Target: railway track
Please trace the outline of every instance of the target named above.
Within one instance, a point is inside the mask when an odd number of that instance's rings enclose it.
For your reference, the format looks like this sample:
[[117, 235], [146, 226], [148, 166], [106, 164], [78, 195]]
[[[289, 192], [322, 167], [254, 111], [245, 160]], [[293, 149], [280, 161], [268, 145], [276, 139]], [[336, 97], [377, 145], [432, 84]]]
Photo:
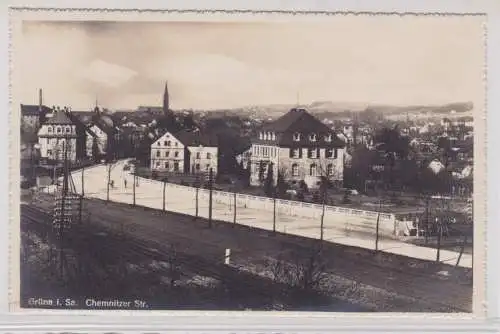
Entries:
[[[106, 258], [109, 264], [113, 257], [116, 261], [122, 259], [141, 261], [149, 261], [153, 260], [167, 262], [171, 260], [168, 255], [169, 250], [156, 243], [151, 248], [151, 242], [128, 236], [117, 235], [115, 231], [101, 227], [98, 232], [92, 231], [93, 227], [80, 227], [66, 231], [65, 239], [69, 242], [77, 254], [83, 249], [92, 249], [97, 254]], [[215, 263], [211, 261], [179, 251], [175, 251], [175, 265], [187, 268], [192, 272], [217, 279], [230, 288], [243, 288], [251, 291], [255, 294], [269, 297], [269, 291], [284, 287], [282, 285], [252, 274], [240, 271], [235, 268]], [[33, 225], [37, 226], [36, 231], [45, 235], [51, 233], [50, 215], [33, 208], [28, 209], [23, 208], [22, 217], [29, 220], [28, 224], [32, 231]]]
[[[223, 240], [231, 248], [233, 261], [243, 264], [253, 258], [257, 258], [265, 254], [278, 254], [284, 249], [293, 249], [305, 252], [310, 245], [303, 245], [303, 238], [283, 238], [268, 240], [265, 246], [255, 243], [255, 238], [245, 238], [237, 237], [233, 231], [231, 236], [225, 235], [217, 236], [215, 240], [213, 235], [202, 238], [187, 237], [184, 231], [171, 228], [166, 229], [163, 225], [172, 225], [170, 221], [160, 221], [166, 219], [163, 214], [151, 214], [151, 219], [146, 220], [128, 220], [124, 217], [132, 218], [126, 208], [122, 210], [116, 209], [101, 210], [106, 205], [95, 201], [88, 201], [89, 208], [95, 213], [94, 218], [101, 218], [106, 224], [109, 229], [109, 234], [115, 234], [121, 229], [130, 237], [135, 237], [136, 241], [143, 243], [139, 251], [152, 257], [159, 255], [144, 244], [151, 245], [156, 244], [155, 249], [161, 249], [161, 242], [177, 243], [185, 256], [191, 258], [185, 261], [193, 263], [198, 259], [205, 261], [196, 265], [202, 271], [204, 267], [207, 274], [215, 277], [216, 273], [210, 273], [207, 263], [221, 263], [224, 249], [219, 241]], [[354, 254], [348, 254], [345, 258], [335, 250], [325, 252], [325, 256], [332, 257], [333, 263], [330, 273], [361, 283], [373, 286], [394, 293], [448, 308], [455, 311], [470, 312], [472, 303], [472, 288], [457, 283], [446, 281], [447, 277], [443, 277], [433, 272], [424, 274], [417, 269], [402, 269], [376, 263], [372, 257], [358, 256]], [[172, 214], [181, 222], [191, 220], [181, 215]], [[94, 224], [94, 228], [102, 228], [103, 222]], [[219, 228], [216, 233], [224, 233]]]

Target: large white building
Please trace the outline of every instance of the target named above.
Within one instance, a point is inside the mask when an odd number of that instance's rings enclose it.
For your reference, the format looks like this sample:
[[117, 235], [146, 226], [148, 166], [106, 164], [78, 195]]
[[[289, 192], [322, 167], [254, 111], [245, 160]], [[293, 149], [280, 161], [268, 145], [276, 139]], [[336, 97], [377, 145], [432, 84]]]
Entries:
[[339, 139], [334, 131], [303, 109], [292, 109], [288, 113], [271, 123], [264, 125], [259, 132], [257, 137], [253, 139], [250, 151], [246, 155], [250, 160], [250, 185], [260, 185], [267, 176], [269, 166], [273, 166], [273, 178], [275, 183], [279, 172], [287, 182], [296, 183], [303, 181], [311, 188], [318, 187], [321, 177], [325, 177], [334, 182], [339, 183], [343, 182], [344, 154], [345, 143]]
[[194, 174], [203, 173], [207, 173], [212, 169], [215, 176], [218, 170], [218, 147], [215, 139], [196, 130], [183, 130], [174, 134], [167, 132], [158, 138], [151, 146], [151, 170], [156, 171]]
[[40, 155], [42, 159], [54, 161], [62, 161], [64, 158], [64, 150], [66, 150], [66, 156], [69, 161], [76, 161], [78, 156], [78, 142], [77, 126], [67, 115], [66, 111], [61, 109], [55, 111], [52, 116], [43, 124], [41, 126], [38, 132], [38, 141], [40, 148]]

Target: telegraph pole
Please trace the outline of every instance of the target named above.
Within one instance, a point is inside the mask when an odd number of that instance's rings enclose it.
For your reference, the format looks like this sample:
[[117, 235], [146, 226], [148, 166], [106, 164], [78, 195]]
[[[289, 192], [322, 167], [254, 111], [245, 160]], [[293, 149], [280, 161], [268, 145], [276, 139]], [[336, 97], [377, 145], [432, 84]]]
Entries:
[[63, 185], [61, 197], [61, 214], [62, 220], [59, 226], [59, 237], [60, 243], [59, 256], [59, 267], [61, 279], [64, 274], [63, 268], [64, 250], [64, 231], [66, 220], [65, 205], [66, 205], [65, 201], [68, 191], [68, 170], [67, 149], [66, 142], [63, 142], [64, 163], [63, 164]]
[[213, 227], [212, 226], [212, 208], [213, 204], [212, 200], [213, 186], [213, 170], [214, 169], [210, 168], [209, 175], [209, 223], [209, 228]]
[[198, 176], [197, 175], [196, 181], [195, 198], [195, 206], [196, 204], [195, 211], [195, 219], [197, 219], [199, 214], [199, 193], [200, 181]]
[[429, 197], [427, 194], [426, 199], [426, 208], [425, 212], [426, 216], [425, 223], [425, 244], [428, 244], [429, 228]]
[[85, 167], [83, 166], [82, 165], [81, 181], [81, 192], [82, 198], [85, 194], [84, 185], [84, 171]]

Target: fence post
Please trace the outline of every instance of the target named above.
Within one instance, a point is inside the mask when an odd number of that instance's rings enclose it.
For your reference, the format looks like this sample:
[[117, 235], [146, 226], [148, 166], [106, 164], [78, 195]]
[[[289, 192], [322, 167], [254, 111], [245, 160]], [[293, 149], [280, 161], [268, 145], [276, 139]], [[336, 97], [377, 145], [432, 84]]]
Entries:
[[[375, 251], [378, 251], [379, 237], [379, 233], [380, 217], [380, 213], [382, 204], [382, 200], [380, 198], [379, 203], [379, 208], [377, 216], [376, 227], [376, 232], [375, 247]], [[396, 222], [395, 223], [396, 225]]]
[[209, 221], [208, 219], [209, 228], [213, 227], [212, 226], [212, 207], [213, 201], [212, 203], [213, 189], [213, 170], [214, 169], [210, 168], [209, 175]]
[[442, 228], [442, 224], [440, 219], [439, 221], [437, 217], [436, 219], [437, 226], [438, 228], [437, 243], [437, 247], [436, 262], [440, 262], [440, 254], [441, 242]]
[[458, 257], [457, 260], [455, 267], [458, 267], [459, 264], [462, 256], [465, 249], [465, 248], [467, 241], [467, 235], [464, 235], [464, 237], [463, 244], [462, 244], [460, 252]]
[[82, 198], [85, 194], [84, 187], [84, 171], [85, 167], [83, 165], [82, 169], [81, 180], [81, 190]]
[[236, 192], [234, 192], [233, 195], [233, 224], [236, 224], [237, 213], [236, 212], [237, 207], [236, 206], [236, 201], [237, 195], [236, 197]]
[[196, 204], [195, 211], [195, 218], [198, 218], [199, 214], [199, 186], [197, 185], [195, 192], [195, 200]]
[[163, 183], [163, 200], [162, 207], [164, 213], [166, 209], [166, 180], [164, 180]]

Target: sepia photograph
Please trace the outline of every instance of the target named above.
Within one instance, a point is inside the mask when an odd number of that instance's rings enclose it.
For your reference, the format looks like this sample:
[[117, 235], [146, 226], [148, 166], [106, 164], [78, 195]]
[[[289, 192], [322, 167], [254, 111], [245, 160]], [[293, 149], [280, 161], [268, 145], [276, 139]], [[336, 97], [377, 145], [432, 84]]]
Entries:
[[10, 302], [18, 309], [107, 310], [282, 311], [371, 313], [394, 312], [473, 313], [477, 278], [477, 228], [484, 229], [485, 190], [478, 187], [477, 178], [484, 180], [484, 137], [481, 120], [485, 113], [485, 61], [484, 16], [354, 15], [241, 18], [229, 15], [220, 19], [197, 17], [156, 20], [103, 20], [68, 16], [67, 20], [19, 20], [13, 33], [12, 70], [11, 136], [12, 166], [20, 181], [11, 183], [12, 205], [19, 207], [11, 225], [19, 256], [12, 259], [18, 281]]

